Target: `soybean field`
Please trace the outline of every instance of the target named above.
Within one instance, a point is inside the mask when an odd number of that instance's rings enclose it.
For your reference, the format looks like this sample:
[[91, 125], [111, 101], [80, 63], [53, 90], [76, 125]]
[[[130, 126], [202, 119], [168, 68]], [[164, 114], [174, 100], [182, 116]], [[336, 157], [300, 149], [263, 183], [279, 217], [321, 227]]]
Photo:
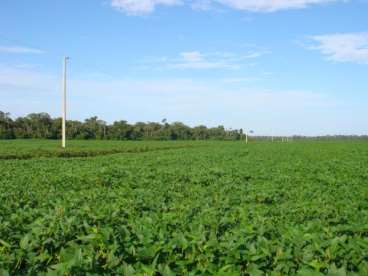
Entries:
[[231, 141], [133, 142], [111, 141], [70, 141], [67, 151], [60, 149], [57, 141], [32, 140], [0, 141], [0, 275], [368, 275], [368, 141], [297, 141], [285, 143]]

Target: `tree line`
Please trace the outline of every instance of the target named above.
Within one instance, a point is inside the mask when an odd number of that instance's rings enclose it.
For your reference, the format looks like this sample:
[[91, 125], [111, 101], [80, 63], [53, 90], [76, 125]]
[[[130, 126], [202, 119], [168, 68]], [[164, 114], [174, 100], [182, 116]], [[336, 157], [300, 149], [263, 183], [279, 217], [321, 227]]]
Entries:
[[[246, 139], [242, 129], [236, 130], [227, 130], [222, 126], [214, 127], [210, 128], [203, 125], [191, 127], [179, 122], [168, 123], [164, 118], [161, 123], [155, 122], [139, 122], [131, 124], [124, 120], [116, 121], [111, 124], [109, 124], [95, 116], [82, 121], [72, 120], [66, 120], [66, 134], [68, 139], [90, 139], [123, 140], [237, 140]], [[0, 139], [25, 139], [29, 138], [42, 139], [61, 139], [61, 118], [53, 118], [47, 113], [32, 113], [24, 117], [20, 117], [12, 119], [9, 113], [0, 111]]]

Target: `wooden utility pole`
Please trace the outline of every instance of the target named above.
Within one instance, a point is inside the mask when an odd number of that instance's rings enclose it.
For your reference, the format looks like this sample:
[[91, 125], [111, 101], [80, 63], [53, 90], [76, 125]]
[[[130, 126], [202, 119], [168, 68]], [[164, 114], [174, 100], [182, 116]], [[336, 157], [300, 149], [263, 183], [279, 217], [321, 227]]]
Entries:
[[66, 76], [67, 70], [66, 71], [67, 61], [69, 58], [69, 57], [64, 57], [63, 62], [63, 69], [62, 88], [62, 148], [65, 148], [66, 146], [66, 91], [67, 89], [66, 84]]

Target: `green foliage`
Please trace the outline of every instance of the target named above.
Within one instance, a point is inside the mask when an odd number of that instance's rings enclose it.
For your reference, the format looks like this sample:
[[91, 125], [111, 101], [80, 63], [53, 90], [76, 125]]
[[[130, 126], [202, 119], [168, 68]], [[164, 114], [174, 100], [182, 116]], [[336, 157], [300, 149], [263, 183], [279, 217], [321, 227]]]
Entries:
[[[85, 120], [84, 122], [68, 120], [66, 122], [66, 135], [68, 139], [91, 140], [193, 140], [239, 140], [245, 138], [242, 130], [225, 130], [223, 126], [208, 128], [204, 126], [200, 126], [192, 128], [180, 122], [167, 123], [166, 119], [162, 120], [162, 124], [153, 122], [138, 122], [134, 124], [130, 124], [125, 121], [116, 121], [111, 124], [109, 124], [95, 116]], [[60, 139], [61, 135], [61, 118], [52, 118], [48, 113], [34, 113], [30, 114], [25, 117], [19, 117], [14, 120], [10, 117], [10, 114], [0, 111], [0, 139], [24, 139], [28, 138], [41, 139]]]
[[62, 158], [83, 157], [89, 157], [122, 153], [139, 153], [151, 151], [158, 151], [179, 148], [186, 148], [196, 146], [207, 146], [211, 144], [200, 141], [196, 141], [195, 143], [189, 143], [181, 141], [172, 141], [168, 142], [158, 141], [147, 142], [137, 141], [122, 142], [118, 141], [87, 141], [77, 140], [67, 141], [67, 148], [63, 149], [59, 146], [61, 145], [60, 141], [46, 140], [8, 140], [0, 141], [0, 160], [19, 159], [28, 159], [44, 157], [58, 157]]
[[[117, 154], [70, 158], [58, 158], [58, 154], [52, 155], [34, 155], [32, 160], [0, 160], [0, 275], [48, 274], [53, 275], [112, 275], [301, 275], [368, 275], [368, 166], [368, 144], [364, 142], [348, 142], [251, 143], [247, 145], [240, 142], [171, 142], [146, 143], [75, 141], [71, 151], [100, 152], [115, 148], [134, 149], [134, 152], [121, 151]], [[0, 156], [16, 150], [33, 154], [38, 151], [53, 152], [54, 144], [41, 145], [44, 141], [2, 141], [0, 145]]]

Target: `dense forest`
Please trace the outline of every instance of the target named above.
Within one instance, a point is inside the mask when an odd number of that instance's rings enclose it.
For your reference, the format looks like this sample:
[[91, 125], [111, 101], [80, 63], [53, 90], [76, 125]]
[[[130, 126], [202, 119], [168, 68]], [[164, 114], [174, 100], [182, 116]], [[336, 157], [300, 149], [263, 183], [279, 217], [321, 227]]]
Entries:
[[[239, 140], [245, 138], [242, 129], [238, 130], [227, 130], [222, 126], [211, 128], [202, 125], [194, 127], [190, 127], [180, 122], [168, 123], [165, 118], [161, 123], [153, 122], [138, 122], [134, 124], [130, 124], [126, 121], [122, 120], [109, 124], [97, 117], [90, 117], [83, 122], [72, 120], [66, 122], [68, 139], [99, 139], [122, 140], [224, 140]], [[28, 138], [47, 139], [59, 139], [61, 136], [61, 118], [52, 118], [48, 113], [33, 113], [23, 117], [12, 119], [9, 113], [0, 111], [0, 139], [14, 139], [19, 138], [24, 139]]]

